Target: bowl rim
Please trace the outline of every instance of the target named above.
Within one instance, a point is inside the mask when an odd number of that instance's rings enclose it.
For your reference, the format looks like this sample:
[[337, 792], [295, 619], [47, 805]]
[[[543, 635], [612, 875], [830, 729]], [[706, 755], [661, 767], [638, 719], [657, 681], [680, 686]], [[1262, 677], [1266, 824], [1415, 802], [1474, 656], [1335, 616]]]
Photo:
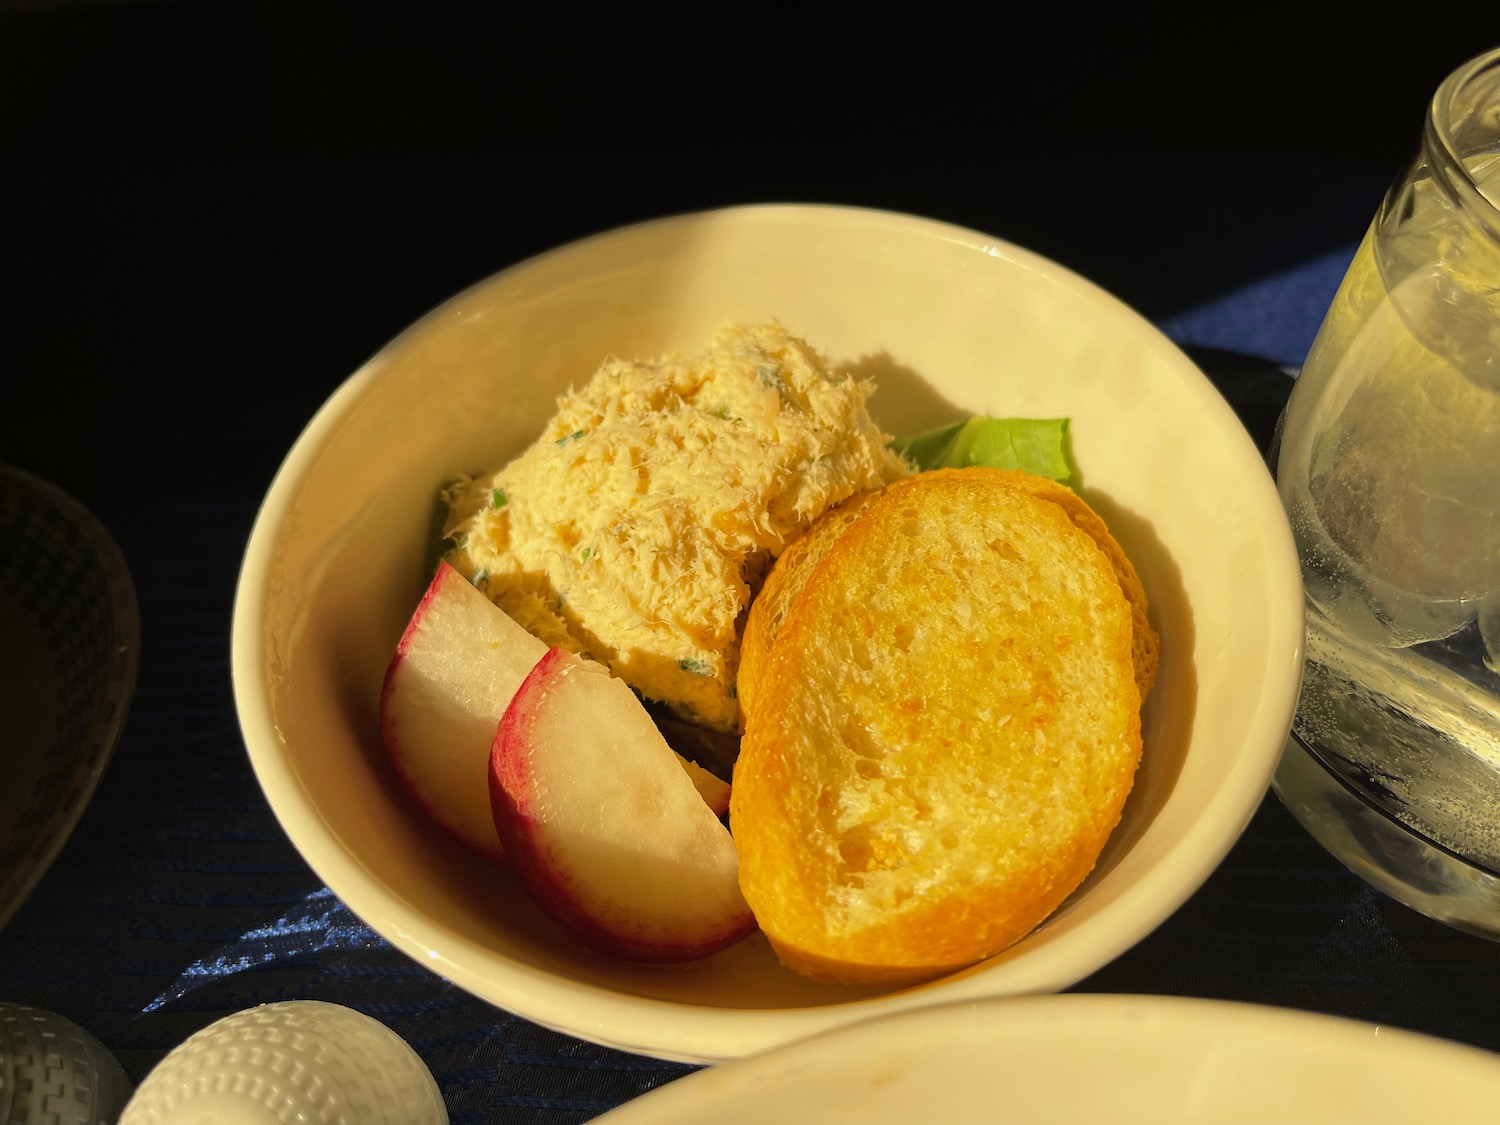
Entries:
[[[237, 714], [252, 767], [283, 830], [316, 875], [360, 918], [382, 917], [381, 937], [453, 984], [541, 1026], [635, 1054], [698, 1064], [721, 1062], [864, 1018], [955, 1000], [978, 1000], [998, 994], [983, 972], [970, 972], [902, 991], [815, 1006], [773, 1009], [718, 1008], [621, 992], [528, 966], [517, 971], [482, 944], [429, 917], [421, 916], [381, 886], [378, 876], [341, 847], [331, 832], [314, 829], [324, 821], [279, 751], [284, 744], [263, 686], [268, 640], [261, 626], [268, 598], [266, 579], [282, 522], [298, 497], [301, 481], [346, 415], [380, 376], [393, 349], [450, 313], [481, 289], [565, 255], [582, 253], [600, 243], [693, 222], [820, 215], [824, 220], [892, 224], [999, 256], [1122, 313], [1141, 337], [1177, 353], [1187, 376], [1202, 380], [1205, 409], [1220, 412], [1242, 444], [1237, 456], [1264, 469], [1262, 455], [1232, 409], [1198, 366], [1158, 328], [1112, 293], [1058, 262], [998, 237], [948, 222], [898, 211], [841, 204], [756, 203], [681, 212], [605, 229], [527, 257], [476, 281], [417, 318], [344, 379], [308, 422], [281, 463], [258, 510], [236, 585], [231, 634], [231, 676]], [[1258, 753], [1241, 756], [1196, 817], [1184, 846], [1175, 847], [1111, 904], [1114, 930], [1105, 955], [1083, 955], [1100, 944], [1086, 926], [1030, 952], [1027, 987], [1004, 990], [1009, 994], [1056, 992], [1075, 984], [1139, 942], [1196, 892], [1239, 838], [1270, 786], [1300, 688], [1304, 619], [1301, 573], [1289, 526], [1282, 526], [1278, 568], [1266, 588], [1284, 591], [1281, 615], [1269, 618], [1268, 652], [1284, 653], [1282, 673], [1274, 679], [1270, 661], [1261, 672], [1268, 690], [1252, 720]], [[1265, 472], [1264, 497], [1282, 510], [1273, 479]], [[488, 961], [490, 973], [470, 967]]]

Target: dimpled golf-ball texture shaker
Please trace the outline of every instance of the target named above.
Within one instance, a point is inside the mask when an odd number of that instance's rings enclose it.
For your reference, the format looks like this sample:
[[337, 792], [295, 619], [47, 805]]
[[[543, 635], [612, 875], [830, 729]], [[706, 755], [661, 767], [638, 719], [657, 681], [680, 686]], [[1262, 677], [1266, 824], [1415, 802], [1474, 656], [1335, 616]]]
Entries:
[[289, 1121], [327, 1125], [447, 1125], [448, 1117], [440, 1091], [427, 1066], [405, 1041], [377, 1020], [340, 1005], [315, 1001], [289, 1001], [263, 1005], [230, 1015], [202, 1029], [173, 1050], [148, 1074], [120, 1116], [120, 1125], [280, 1125]]
[[0, 1003], [0, 1125], [114, 1125], [131, 1094], [131, 1084], [118, 1061], [101, 1043], [79, 1025], [55, 1013], [16, 1003]]

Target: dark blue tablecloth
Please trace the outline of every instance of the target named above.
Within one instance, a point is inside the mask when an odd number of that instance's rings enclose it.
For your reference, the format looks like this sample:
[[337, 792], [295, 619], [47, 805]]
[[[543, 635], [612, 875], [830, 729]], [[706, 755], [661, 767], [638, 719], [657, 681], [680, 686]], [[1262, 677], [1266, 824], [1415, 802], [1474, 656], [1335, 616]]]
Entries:
[[[710, 191], [659, 194], [570, 214], [562, 205], [459, 224], [436, 211], [438, 180], [476, 217], [501, 174], [477, 184], [446, 169], [276, 168], [241, 162], [182, 169], [114, 169], [109, 192], [87, 192], [61, 175], [31, 182], [26, 206], [45, 212], [44, 233], [24, 245], [25, 288], [9, 338], [8, 369], [29, 376], [37, 427], [0, 427], [14, 458], [76, 492], [106, 519], [134, 571], [144, 627], [138, 691], [120, 744], [83, 820], [40, 886], [0, 935], [0, 1000], [26, 1002], [73, 1018], [115, 1052], [135, 1081], [189, 1034], [223, 1015], [261, 1002], [308, 997], [346, 1004], [380, 1019], [411, 1043], [438, 1078], [454, 1123], [584, 1121], [692, 1069], [619, 1053], [541, 1029], [467, 995], [393, 949], [341, 906], [287, 842], [251, 774], [231, 701], [227, 627], [239, 561], [260, 496], [298, 429], [340, 378], [426, 307], [482, 274], [567, 236], [695, 203], [736, 201]], [[738, 190], [766, 197], [836, 198], [933, 214], [1009, 237], [1071, 265], [1121, 294], [1196, 353], [1263, 442], [1291, 383], [1274, 366], [1300, 364], [1387, 175], [1315, 169], [1290, 202], [1269, 194], [1275, 161], [1227, 161], [1210, 181], [1223, 189], [1211, 198], [1168, 199], [1143, 187], [1139, 205], [1081, 226], [1059, 221], [1077, 201], [998, 193], [999, 176], [960, 192], [940, 167], [931, 180], [856, 195], [812, 182], [750, 181]], [[1308, 837], [1269, 795], [1240, 842], [1198, 892], [1148, 939], [1077, 986], [1082, 991], [1194, 995], [1252, 1001], [1356, 1017], [1500, 1050], [1500, 947], [1431, 922], [1367, 888]], [[534, 202], [580, 171], [565, 163], [532, 175]], [[73, 255], [53, 256], [48, 238], [66, 226]], [[1270, 369], [1228, 361], [1223, 350], [1271, 360]], [[434, 243], [457, 248], [438, 260], [423, 254]], [[1188, 161], [1164, 178], [1181, 184]]]

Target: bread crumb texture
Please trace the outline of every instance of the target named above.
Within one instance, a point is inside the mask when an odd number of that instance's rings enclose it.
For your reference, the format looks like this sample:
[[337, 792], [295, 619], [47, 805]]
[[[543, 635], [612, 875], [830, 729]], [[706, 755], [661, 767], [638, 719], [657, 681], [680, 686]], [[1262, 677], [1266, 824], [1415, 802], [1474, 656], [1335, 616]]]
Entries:
[[1135, 610], [1108, 549], [1083, 527], [1071, 503], [1045, 498], [1021, 475], [989, 468], [928, 472], [893, 484], [859, 510], [802, 570], [765, 651], [733, 779], [731, 821], [740, 855], [742, 889], [764, 931], [786, 965], [812, 976], [851, 983], [904, 984], [964, 967], [1002, 950], [1032, 930], [1087, 876], [1118, 820], [1141, 754]]
[[832, 371], [813, 346], [773, 324], [725, 327], [702, 355], [639, 361], [609, 357], [586, 385], [561, 397], [556, 414], [534, 444], [496, 473], [461, 481], [449, 490], [448, 561], [536, 637], [597, 659], [646, 697], [666, 703], [683, 718], [723, 731], [738, 730], [740, 710], [735, 688], [745, 610], [772, 561], [826, 510], [856, 493], [878, 488], [911, 472], [867, 413], [872, 384]]

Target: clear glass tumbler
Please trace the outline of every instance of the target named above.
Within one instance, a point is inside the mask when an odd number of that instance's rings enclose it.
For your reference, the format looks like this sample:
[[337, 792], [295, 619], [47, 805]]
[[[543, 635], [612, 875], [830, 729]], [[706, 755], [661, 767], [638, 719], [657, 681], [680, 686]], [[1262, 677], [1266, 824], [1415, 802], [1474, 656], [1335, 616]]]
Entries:
[[1323, 322], [1282, 418], [1275, 464], [1278, 484], [1298, 544], [1307, 594], [1308, 630], [1304, 685], [1291, 740], [1276, 777], [1276, 792], [1310, 832], [1354, 871], [1400, 901], [1459, 928], [1500, 940], [1500, 378], [1500, 49], [1465, 63], [1441, 84], [1426, 116], [1418, 154], [1384, 197]]

